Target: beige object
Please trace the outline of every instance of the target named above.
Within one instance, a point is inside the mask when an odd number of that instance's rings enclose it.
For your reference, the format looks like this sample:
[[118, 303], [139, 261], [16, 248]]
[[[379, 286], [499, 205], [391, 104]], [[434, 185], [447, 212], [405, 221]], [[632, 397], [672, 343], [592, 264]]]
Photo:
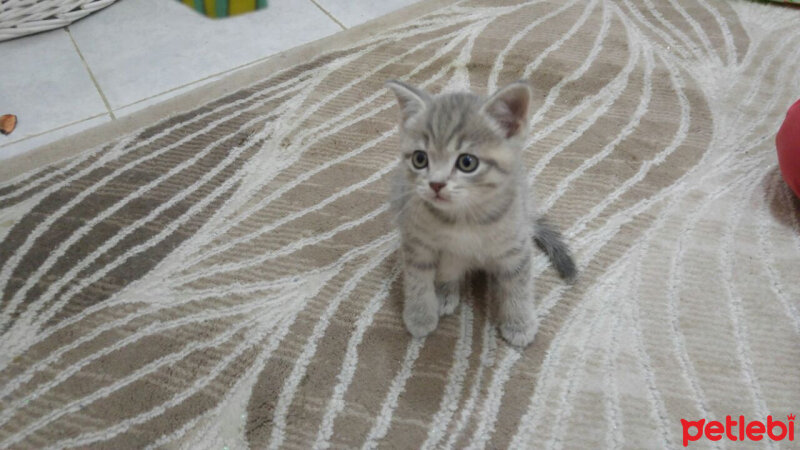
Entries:
[[0, 133], [7, 135], [13, 132], [16, 126], [17, 122], [17, 116], [10, 114], [6, 114], [1, 116], [0, 117]]
[[1, 0], [0, 5], [0, 41], [49, 30], [65, 26], [89, 14], [112, 4], [115, 0]]
[[[740, 1], [534, 1], [425, 2], [383, 20], [277, 57], [178, 100], [0, 164], [0, 447], [235, 448], [387, 447], [586, 448], [681, 448], [681, 420], [784, 417], [800, 406], [800, 286], [797, 282], [800, 236], [798, 205], [778, 175], [772, 139], [779, 123], [800, 88], [800, 12]], [[484, 282], [476, 276], [463, 306], [424, 341], [411, 341], [402, 324], [397, 238], [386, 209], [388, 174], [395, 160], [397, 108], [384, 80], [397, 77], [431, 89], [472, 87], [483, 92], [521, 77], [530, 78], [537, 94], [531, 139], [524, 156], [543, 208], [571, 243], [581, 270], [575, 286], [561, 283], [542, 254], [534, 261], [541, 328], [536, 340], [522, 352], [505, 345], [487, 319]]]

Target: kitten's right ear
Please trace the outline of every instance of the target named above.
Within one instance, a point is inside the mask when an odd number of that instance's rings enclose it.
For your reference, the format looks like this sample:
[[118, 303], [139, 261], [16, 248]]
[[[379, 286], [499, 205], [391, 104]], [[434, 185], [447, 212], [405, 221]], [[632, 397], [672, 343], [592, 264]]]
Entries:
[[386, 82], [386, 86], [394, 91], [396, 95], [402, 111], [402, 123], [406, 123], [410, 118], [423, 111], [430, 100], [430, 96], [425, 92], [407, 84], [396, 80], [391, 80]]
[[483, 106], [483, 111], [498, 124], [507, 138], [511, 138], [518, 135], [525, 130], [527, 124], [532, 94], [530, 84], [526, 81], [520, 80], [509, 85], [501, 89], [490, 97]]

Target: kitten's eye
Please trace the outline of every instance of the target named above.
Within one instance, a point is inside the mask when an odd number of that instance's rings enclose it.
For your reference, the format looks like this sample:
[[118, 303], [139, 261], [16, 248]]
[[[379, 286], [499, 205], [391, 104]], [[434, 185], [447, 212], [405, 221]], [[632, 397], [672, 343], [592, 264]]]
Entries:
[[422, 169], [428, 166], [428, 160], [426, 152], [420, 150], [416, 150], [411, 156], [412, 164], [416, 169]]
[[472, 155], [468, 154], [461, 154], [458, 158], [456, 164], [457, 168], [463, 172], [468, 173], [472, 172], [476, 170], [479, 164], [478, 158]]

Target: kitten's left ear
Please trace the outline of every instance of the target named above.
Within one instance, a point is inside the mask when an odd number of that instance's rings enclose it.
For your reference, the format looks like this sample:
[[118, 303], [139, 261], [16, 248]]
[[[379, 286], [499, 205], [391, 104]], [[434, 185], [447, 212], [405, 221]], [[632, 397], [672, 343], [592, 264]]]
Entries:
[[430, 101], [430, 96], [426, 92], [405, 83], [395, 80], [388, 80], [385, 85], [389, 88], [393, 90], [396, 95], [402, 111], [402, 122], [405, 123], [412, 117], [424, 110], [426, 106]]
[[501, 128], [504, 133], [506, 138], [511, 138], [518, 135], [525, 130], [527, 124], [532, 95], [532, 91], [528, 82], [521, 80], [508, 85], [491, 96], [482, 107], [482, 111], [495, 121]]

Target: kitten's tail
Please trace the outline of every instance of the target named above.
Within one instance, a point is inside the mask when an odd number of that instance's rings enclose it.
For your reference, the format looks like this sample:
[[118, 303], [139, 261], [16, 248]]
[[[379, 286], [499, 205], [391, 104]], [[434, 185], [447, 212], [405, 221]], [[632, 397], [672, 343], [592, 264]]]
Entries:
[[546, 253], [557, 271], [562, 278], [568, 281], [574, 280], [577, 270], [569, 248], [563, 240], [561, 234], [547, 223], [544, 217], [540, 217], [535, 221], [534, 232], [534, 240], [538, 247]]

